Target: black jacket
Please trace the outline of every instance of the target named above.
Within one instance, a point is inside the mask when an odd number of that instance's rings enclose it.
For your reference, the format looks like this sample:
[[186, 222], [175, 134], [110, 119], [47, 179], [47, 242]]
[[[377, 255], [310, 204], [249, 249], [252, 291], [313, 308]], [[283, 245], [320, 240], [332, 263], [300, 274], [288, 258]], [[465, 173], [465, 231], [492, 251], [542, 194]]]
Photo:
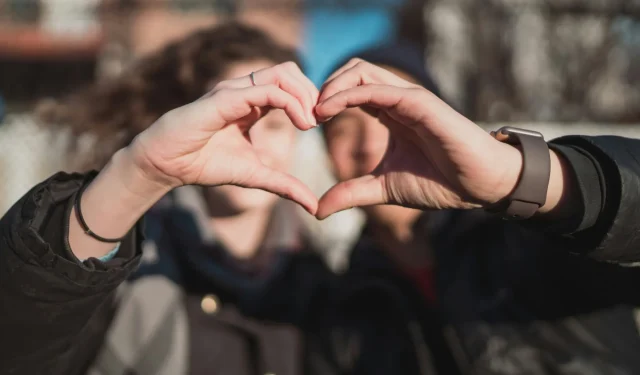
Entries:
[[581, 214], [560, 222], [507, 222], [480, 212], [439, 213], [441, 222], [432, 237], [437, 259], [439, 308], [447, 323], [445, 330], [447, 340], [464, 372], [478, 374], [640, 374], [640, 343], [638, 313], [640, 305], [640, 269], [633, 263], [640, 260], [640, 225], [637, 214], [640, 204], [640, 141], [613, 137], [566, 137], [555, 141], [555, 148], [569, 160], [577, 181], [583, 206]]
[[[633, 211], [640, 199], [640, 141], [611, 137], [559, 139], [580, 184], [584, 206], [581, 215], [555, 225], [505, 222], [479, 213], [455, 212], [443, 219], [433, 238], [438, 254], [439, 315], [421, 305], [406, 281], [374, 262], [363, 262], [342, 278], [311, 277], [300, 263], [293, 262], [262, 294], [269, 303], [258, 303], [254, 306], [280, 307], [294, 315], [286, 317], [303, 327], [309, 338], [308, 349], [341, 373], [436, 373], [448, 373], [446, 356], [455, 356], [455, 364], [466, 374], [571, 374], [575, 373], [628, 374], [640, 372], [636, 354], [640, 349], [640, 342], [633, 312], [640, 303], [634, 287], [639, 276], [632, 262], [640, 261], [639, 226]], [[142, 236], [139, 228], [131, 232], [116, 258], [106, 263], [91, 259], [80, 265], [69, 251], [64, 225], [71, 206], [70, 199], [82, 183], [80, 176], [59, 175], [35, 187], [0, 221], [0, 374], [82, 374], [92, 363], [115, 311], [109, 307], [117, 286], [135, 269], [140, 257]], [[304, 279], [309, 300], [298, 301], [297, 306], [307, 313], [297, 314], [279, 288]], [[274, 311], [255, 311], [256, 315], [273, 316]], [[384, 295], [384, 302], [376, 304], [377, 297]], [[292, 296], [301, 296], [294, 288]]]

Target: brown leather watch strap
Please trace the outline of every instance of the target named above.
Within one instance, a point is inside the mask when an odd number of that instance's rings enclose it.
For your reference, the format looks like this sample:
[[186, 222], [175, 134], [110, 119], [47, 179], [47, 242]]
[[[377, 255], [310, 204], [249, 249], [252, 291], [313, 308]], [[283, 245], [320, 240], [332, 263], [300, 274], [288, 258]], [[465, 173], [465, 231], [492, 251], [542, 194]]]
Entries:
[[523, 156], [523, 167], [517, 184], [512, 193], [491, 211], [502, 210], [506, 219], [526, 219], [532, 216], [545, 204], [550, 177], [550, 158], [548, 146], [541, 133], [510, 127], [504, 127], [491, 134], [498, 140], [514, 145], [520, 145]]

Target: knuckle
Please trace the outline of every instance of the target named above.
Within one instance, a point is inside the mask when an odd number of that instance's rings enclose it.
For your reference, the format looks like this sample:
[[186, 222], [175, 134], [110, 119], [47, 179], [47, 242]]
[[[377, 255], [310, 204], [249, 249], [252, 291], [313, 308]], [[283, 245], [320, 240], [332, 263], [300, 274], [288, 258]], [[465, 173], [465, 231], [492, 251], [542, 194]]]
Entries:
[[374, 77], [373, 75], [369, 74], [369, 72], [362, 72], [360, 75], [360, 79], [363, 85], [371, 85], [376, 84], [379, 80]]
[[176, 120], [175, 119], [179, 118], [180, 114], [179, 114], [181, 107], [179, 108], [173, 109], [167, 112], [160, 117], [157, 121], [157, 123], [165, 124], [167, 123], [171, 123]]
[[293, 190], [290, 185], [288, 185], [281, 190], [278, 195], [282, 198], [285, 199], [291, 199], [291, 198], [293, 195]]
[[208, 94], [208, 98], [213, 99], [215, 99], [223, 97], [230, 94], [231, 89], [229, 88], [223, 87], [225, 88], [221, 88], [214, 90], [213, 90]]
[[361, 59], [357, 59], [359, 60], [356, 65], [355, 67], [361, 69], [366, 69], [375, 66], [367, 61]]
[[215, 94], [215, 91], [211, 90], [207, 92], [197, 100], [203, 100], [207, 99], [211, 97]]
[[433, 93], [421, 86], [417, 86], [408, 89], [410, 95], [408, 96], [415, 100], [424, 101], [433, 101], [436, 97]]
[[297, 64], [293, 61], [288, 61], [281, 64], [284, 68], [289, 69], [297, 69], [299, 68]]
[[230, 87], [230, 82], [227, 80], [223, 81], [218, 82], [214, 87], [213, 86], [212, 92], [216, 92], [220, 90], [226, 89], [226, 88]]
[[279, 64], [275, 67], [277, 72], [281, 74], [283, 74], [291, 71], [296, 69], [297, 65], [292, 61], [288, 61]]

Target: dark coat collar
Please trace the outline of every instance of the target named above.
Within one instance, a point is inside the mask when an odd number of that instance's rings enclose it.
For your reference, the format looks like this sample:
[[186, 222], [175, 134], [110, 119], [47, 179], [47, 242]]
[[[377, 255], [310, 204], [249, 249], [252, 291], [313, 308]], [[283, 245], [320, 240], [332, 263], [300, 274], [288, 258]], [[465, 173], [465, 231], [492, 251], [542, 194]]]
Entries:
[[188, 186], [177, 189], [156, 205], [145, 218], [147, 229], [147, 248], [154, 247], [157, 252], [157, 256], [154, 262], [142, 265], [137, 275], [164, 274], [186, 288], [188, 292], [201, 293], [220, 293], [232, 299], [257, 293], [272, 278], [277, 276], [287, 255], [303, 250], [305, 241], [301, 221], [297, 216], [294, 205], [287, 201], [279, 202], [274, 209], [263, 245], [255, 259], [247, 262], [240, 262], [231, 257], [207, 223], [204, 201], [198, 187]]

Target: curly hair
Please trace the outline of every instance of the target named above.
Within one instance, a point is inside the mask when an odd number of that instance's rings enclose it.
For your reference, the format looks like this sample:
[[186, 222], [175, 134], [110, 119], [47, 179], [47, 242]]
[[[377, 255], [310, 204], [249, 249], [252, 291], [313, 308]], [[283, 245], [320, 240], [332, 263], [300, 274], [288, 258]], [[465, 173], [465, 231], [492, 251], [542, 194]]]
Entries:
[[194, 101], [203, 95], [211, 82], [216, 81], [233, 63], [266, 60], [276, 64], [288, 61], [299, 62], [294, 49], [278, 44], [261, 30], [234, 22], [228, 23], [195, 33], [182, 40], [169, 45], [161, 51], [141, 60], [115, 80], [91, 86], [74, 94], [59, 102], [42, 102], [36, 109], [37, 118], [44, 124], [68, 128], [75, 135], [72, 146], [78, 146], [78, 135], [90, 134], [98, 140], [92, 148], [90, 158], [83, 157], [82, 168], [102, 168], [114, 152], [130, 143], [132, 139], [168, 111]]

